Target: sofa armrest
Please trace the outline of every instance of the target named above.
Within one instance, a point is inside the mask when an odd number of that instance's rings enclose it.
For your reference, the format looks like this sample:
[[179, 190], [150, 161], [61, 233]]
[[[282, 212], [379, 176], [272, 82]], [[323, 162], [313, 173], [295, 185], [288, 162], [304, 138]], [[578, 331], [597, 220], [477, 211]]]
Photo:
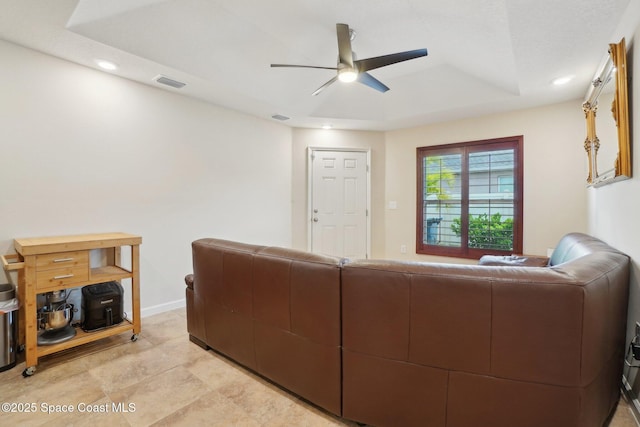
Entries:
[[549, 261], [549, 257], [535, 256], [515, 255], [507, 256], [485, 255], [480, 258], [478, 265], [493, 266], [510, 266], [533, 267], [543, 267], [548, 266]]
[[190, 289], [193, 289], [194, 279], [194, 275], [193, 274], [189, 274], [184, 277], [185, 282], [186, 286]]

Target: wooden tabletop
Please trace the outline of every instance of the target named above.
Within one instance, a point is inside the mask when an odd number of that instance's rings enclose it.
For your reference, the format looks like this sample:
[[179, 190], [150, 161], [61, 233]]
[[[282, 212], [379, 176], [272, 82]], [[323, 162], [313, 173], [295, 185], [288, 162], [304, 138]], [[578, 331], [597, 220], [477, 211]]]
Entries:
[[140, 245], [142, 242], [142, 237], [135, 235], [119, 232], [111, 233], [84, 234], [76, 235], [72, 235], [14, 239], [14, 247], [16, 251], [23, 256], [68, 251], [93, 249], [115, 247], [119, 246]]

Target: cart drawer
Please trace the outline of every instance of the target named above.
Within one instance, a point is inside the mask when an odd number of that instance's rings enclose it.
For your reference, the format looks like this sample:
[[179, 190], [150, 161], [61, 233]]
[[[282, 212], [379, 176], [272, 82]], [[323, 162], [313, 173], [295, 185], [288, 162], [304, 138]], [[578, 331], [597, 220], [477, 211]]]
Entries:
[[72, 252], [63, 252], [38, 255], [36, 258], [36, 268], [37, 272], [53, 269], [84, 266], [88, 268], [89, 260], [89, 256], [88, 251], [76, 251]]
[[87, 281], [89, 277], [89, 269], [87, 264], [83, 265], [73, 266], [42, 271], [37, 271], [36, 276], [36, 289], [42, 289], [59, 287], [63, 287], [69, 284]]

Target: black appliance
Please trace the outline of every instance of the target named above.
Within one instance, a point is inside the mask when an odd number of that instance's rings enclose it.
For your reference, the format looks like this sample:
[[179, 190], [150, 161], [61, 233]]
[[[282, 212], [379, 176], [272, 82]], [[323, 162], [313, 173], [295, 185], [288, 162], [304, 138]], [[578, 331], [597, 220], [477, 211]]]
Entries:
[[122, 322], [124, 318], [123, 305], [123, 286], [118, 282], [112, 281], [85, 286], [82, 289], [82, 310], [83, 316], [82, 329], [86, 331], [91, 331], [116, 325]]

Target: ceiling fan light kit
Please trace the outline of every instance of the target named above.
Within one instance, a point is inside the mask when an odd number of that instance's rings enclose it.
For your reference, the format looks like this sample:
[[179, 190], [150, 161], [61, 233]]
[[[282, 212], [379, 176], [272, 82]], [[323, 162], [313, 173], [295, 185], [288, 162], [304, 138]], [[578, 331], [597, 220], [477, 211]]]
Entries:
[[336, 71], [336, 76], [324, 84], [313, 93], [314, 97], [337, 80], [344, 82], [350, 82], [357, 81], [378, 91], [384, 93], [390, 89], [370, 74], [369, 75], [368, 71], [396, 63], [427, 56], [427, 49], [419, 49], [359, 60], [355, 60], [350, 42], [355, 38], [355, 32], [346, 24], [337, 23], [336, 27], [338, 46], [338, 62], [336, 67], [326, 67], [302, 65], [282, 64], [271, 64], [271, 67], [285, 67], [302, 68], [325, 69]]
[[338, 79], [342, 82], [349, 83], [355, 81], [358, 77], [358, 71], [351, 68], [343, 68], [338, 70]]

